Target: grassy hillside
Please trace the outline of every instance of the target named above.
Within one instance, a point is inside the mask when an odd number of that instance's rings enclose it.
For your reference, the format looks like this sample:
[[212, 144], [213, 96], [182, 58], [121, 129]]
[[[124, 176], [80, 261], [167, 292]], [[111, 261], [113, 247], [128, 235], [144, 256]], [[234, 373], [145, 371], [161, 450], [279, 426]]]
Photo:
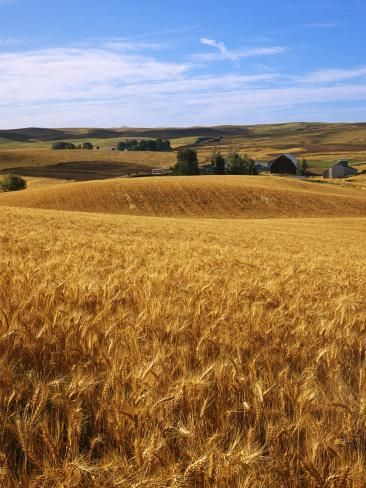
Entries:
[[300, 181], [295, 179], [267, 176], [203, 176], [201, 177], [164, 177], [136, 179], [121, 179], [91, 182], [61, 184], [49, 191], [49, 187], [33, 188], [17, 193], [0, 194], [0, 205], [9, 205], [49, 209], [138, 215], [204, 217], [245, 217], [262, 218], [266, 217], [327, 216], [349, 216], [366, 215], [366, 192], [355, 189]]
[[0, 360], [1, 485], [10, 488], [21, 486], [64, 487], [223, 487], [363, 487], [366, 476], [365, 411], [365, 333], [366, 219], [228, 220], [189, 220], [97, 215], [25, 209], [3, 208], [0, 213]]

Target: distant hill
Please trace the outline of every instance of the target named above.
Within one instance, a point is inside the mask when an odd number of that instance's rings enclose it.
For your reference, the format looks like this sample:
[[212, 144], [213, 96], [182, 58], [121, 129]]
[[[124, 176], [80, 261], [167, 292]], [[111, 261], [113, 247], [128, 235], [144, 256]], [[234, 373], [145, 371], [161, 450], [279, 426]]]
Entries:
[[[56, 163], [68, 163], [74, 161], [75, 156], [70, 153], [53, 155], [51, 149], [52, 142], [61, 140], [82, 142], [89, 141], [100, 150], [99, 155], [91, 152], [87, 157], [92, 161], [104, 161], [111, 158], [106, 155], [114, 149], [121, 140], [128, 138], [156, 138], [169, 139], [174, 150], [185, 148], [194, 148], [198, 150], [200, 162], [205, 163], [209, 161], [214, 150], [220, 150], [225, 156], [232, 151], [244, 152], [259, 161], [267, 161], [282, 153], [291, 153], [300, 158], [305, 158], [309, 161], [312, 172], [320, 174], [335, 161], [345, 158], [353, 163], [366, 161], [366, 123], [327, 123], [295, 122], [293, 123], [250, 125], [222, 125], [211, 127], [199, 126], [195, 127], [139, 128], [38, 128], [33, 127], [10, 130], [0, 130], [0, 169], [33, 166], [29, 161], [32, 151], [43, 150], [36, 165]], [[147, 158], [154, 160], [154, 164], [161, 166], [164, 158], [160, 155], [151, 156], [144, 154], [138, 154], [139, 164], [145, 167]], [[20, 164], [13, 165], [12, 161], [17, 156]], [[113, 159], [120, 158], [116, 154]]]
[[69, 128], [59, 129], [37, 128], [25, 128], [10, 130], [0, 130], [0, 138], [22, 142], [52, 141], [64, 139], [106, 138], [129, 137], [163, 138], [168, 139], [186, 137], [213, 137], [240, 135], [245, 135], [247, 131], [246, 127], [234, 126], [221, 126], [217, 127], [200, 127], [178, 128], [122, 128], [118, 129], [88, 128], [75, 129]]
[[320, 137], [324, 134], [335, 133], [351, 130], [360, 131], [366, 130], [366, 123], [345, 124], [341, 123], [321, 123], [300, 122], [294, 123], [251, 125], [225, 125], [209, 127], [200, 126], [180, 128], [176, 127], [158, 128], [60, 128], [54, 129], [33, 127], [16, 129], [0, 130], [0, 138], [7, 139], [11, 141], [27, 142], [52, 141], [66, 139], [83, 139], [87, 138], [102, 139], [125, 137], [163, 138], [172, 139], [190, 137], [215, 138], [220, 137], [245, 137], [249, 138], [268, 137], [272, 138], [299, 135], [311, 135]]

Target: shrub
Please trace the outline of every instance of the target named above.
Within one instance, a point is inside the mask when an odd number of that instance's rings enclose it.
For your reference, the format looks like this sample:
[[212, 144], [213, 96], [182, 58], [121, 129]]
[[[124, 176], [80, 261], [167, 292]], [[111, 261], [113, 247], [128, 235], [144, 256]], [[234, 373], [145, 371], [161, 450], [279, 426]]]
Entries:
[[0, 182], [0, 191], [6, 192], [22, 190], [26, 188], [27, 184], [26, 180], [19, 176], [11, 175], [6, 175]]
[[93, 150], [94, 147], [92, 143], [90, 142], [84, 142], [82, 145], [82, 149], [87, 150]]

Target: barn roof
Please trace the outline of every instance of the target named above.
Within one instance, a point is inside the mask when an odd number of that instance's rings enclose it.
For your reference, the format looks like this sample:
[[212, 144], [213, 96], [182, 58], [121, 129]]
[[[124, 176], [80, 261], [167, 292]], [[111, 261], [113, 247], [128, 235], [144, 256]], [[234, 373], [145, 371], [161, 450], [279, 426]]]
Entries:
[[299, 162], [297, 158], [294, 155], [287, 153], [283, 154], [281, 154], [269, 162], [269, 168], [270, 168], [272, 164], [280, 158], [283, 157], [285, 157], [291, 161], [293, 165], [297, 168], [299, 166]]
[[348, 167], [349, 165], [349, 161], [347, 160], [341, 160], [337, 162], [331, 167], [342, 166], [344, 166]]

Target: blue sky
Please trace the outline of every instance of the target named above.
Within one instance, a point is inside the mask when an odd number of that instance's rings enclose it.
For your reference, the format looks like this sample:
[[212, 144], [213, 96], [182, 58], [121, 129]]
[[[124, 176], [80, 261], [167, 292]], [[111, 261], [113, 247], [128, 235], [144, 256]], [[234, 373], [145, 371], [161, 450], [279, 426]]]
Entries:
[[62, 127], [176, 126], [265, 123], [293, 121], [366, 121], [366, 0], [268, 0], [244, 1], [187, 0], [183, 2], [160, 0], [103, 0], [0, 0], [0, 128], [35, 126]]

